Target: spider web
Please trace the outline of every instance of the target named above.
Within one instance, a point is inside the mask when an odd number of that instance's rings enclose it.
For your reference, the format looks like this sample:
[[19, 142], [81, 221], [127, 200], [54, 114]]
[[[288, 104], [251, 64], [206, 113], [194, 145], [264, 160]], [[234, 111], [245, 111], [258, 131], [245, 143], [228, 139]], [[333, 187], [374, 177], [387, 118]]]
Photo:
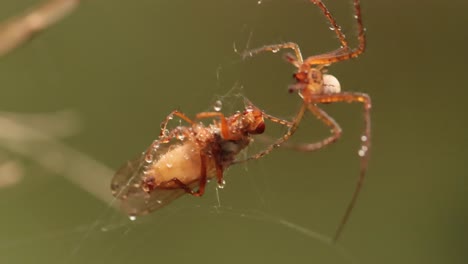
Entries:
[[[87, 154], [66, 143], [67, 139], [89, 128], [81, 124], [80, 115], [72, 111], [61, 111], [53, 113], [37, 114], [0, 113], [0, 140], [2, 148], [0, 155], [0, 186], [5, 190], [18, 188], [23, 180], [33, 174], [40, 176], [53, 174], [62, 176], [74, 186], [91, 194], [89, 198], [82, 198], [83, 194], [53, 191], [55, 197], [47, 197], [47, 193], [53, 188], [71, 189], [49, 176], [34, 181], [29, 191], [37, 187], [46, 198], [42, 203], [63, 199], [63, 203], [51, 203], [58, 207], [57, 214], [36, 219], [30, 219], [40, 212], [40, 208], [34, 211], [34, 196], [28, 197], [33, 201], [21, 208], [8, 211], [8, 218], [13, 221], [23, 218], [33, 220], [35, 228], [27, 228], [28, 222], [18, 224], [25, 229], [20, 232], [11, 232], [0, 241], [0, 250], [15, 263], [32, 263], [44, 244], [53, 254], [47, 263], [126, 263], [132, 261], [168, 261], [175, 259], [179, 261], [218, 262], [220, 258], [235, 256], [234, 248], [251, 249], [250, 254], [255, 252], [256, 242], [263, 248], [286, 246], [290, 242], [307, 260], [325, 258], [347, 263], [355, 262], [348, 252], [338, 245], [332, 245], [328, 236], [316, 231], [305, 221], [299, 221], [281, 212], [274, 203], [288, 199], [277, 185], [273, 185], [269, 179], [270, 169], [262, 160], [233, 167], [226, 171], [227, 188], [219, 189], [213, 184], [208, 185], [206, 196], [200, 199], [186, 195], [165, 208], [150, 215], [131, 220], [118, 210], [118, 201], [111, 196], [109, 188], [110, 180], [115, 170]], [[225, 79], [225, 73], [244, 63], [240, 58], [224, 60], [215, 70], [216, 92], [224, 95], [212, 97], [210, 107], [198, 111], [210, 111], [221, 106], [224, 113], [232, 113], [242, 108], [247, 90], [241, 81]], [[60, 222], [61, 215], [65, 212], [73, 215], [73, 207], [91, 203], [91, 212], [77, 222], [72, 221]], [[240, 34], [246, 38], [245, 45], [233, 44], [232, 55], [249, 48], [255, 33], [249, 25], [240, 29]], [[248, 261], [261, 261], [260, 255], [270, 254], [275, 257], [279, 255], [287, 259], [288, 252], [274, 252], [264, 251]], [[264, 145], [258, 144], [241, 154], [245, 157]], [[31, 252], [22, 256], [16, 255], [19, 250]], [[248, 248], [241, 246], [249, 239], [252, 243]], [[80, 203], [78, 199], [89, 199], [88, 203]], [[257, 1], [260, 6], [270, 1]], [[296, 201], [289, 200], [290, 205]]]

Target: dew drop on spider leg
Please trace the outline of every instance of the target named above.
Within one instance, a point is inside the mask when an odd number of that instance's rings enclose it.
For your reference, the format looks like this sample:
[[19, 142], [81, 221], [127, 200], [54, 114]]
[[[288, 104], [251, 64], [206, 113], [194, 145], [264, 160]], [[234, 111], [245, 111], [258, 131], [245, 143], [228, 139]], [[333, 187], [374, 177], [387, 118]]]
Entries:
[[362, 142], [366, 142], [367, 140], [367, 136], [363, 135], [362, 137], [361, 135], [361, 140]]
[[358, 151], [358, 155], [361, 157], [365, 156], [368, 150], [368, 147], [366, 146], [361, 146], [361, 149]]
[[130, 215], [129, 218], [131, 221], [135, 221], [137, 217], [133, 215]]
[[361, 148], [358, 152], [358, 154], [361, 158], [362, 157], [365, 155], [365, 151], [362, 149]]
[[222, 107], [222, 101], [218, 100], [214, 103], [213, 109], [218, 112], [221, 111]]

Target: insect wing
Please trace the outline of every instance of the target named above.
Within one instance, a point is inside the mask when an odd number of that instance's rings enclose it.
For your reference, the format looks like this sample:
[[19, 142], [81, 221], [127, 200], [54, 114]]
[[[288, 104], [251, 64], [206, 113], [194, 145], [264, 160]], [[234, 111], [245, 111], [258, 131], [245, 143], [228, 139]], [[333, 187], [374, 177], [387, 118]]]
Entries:
[[161, 208], [185, 193], [184, 189], [155, 189], [149, 194], [141, 188], [141, 183], [147, 164], [143, 157], [146, 155], [142, 155], [139, 158], [129, 161], [116, 172], [111, 182], [111, 188], [113, 195], [121, 201], [121, 208], [129, 215], [133, 216], [144, 215]]

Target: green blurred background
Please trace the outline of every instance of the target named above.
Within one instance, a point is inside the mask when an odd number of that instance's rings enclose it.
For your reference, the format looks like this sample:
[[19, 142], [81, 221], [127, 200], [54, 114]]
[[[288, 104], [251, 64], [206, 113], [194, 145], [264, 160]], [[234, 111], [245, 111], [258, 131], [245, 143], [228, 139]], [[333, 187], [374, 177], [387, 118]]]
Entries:
[[[84, 2], [78, 11], [31, 42], [0, 60], [1, 111], [17, 124], [42, 132], [53, 130], [53, 125], [31, 125], [38, 114], [57, 117], [56, 123], [71, 127], [55, 140], [47, 138], [17, 141], [2, 137], [0, 157], [3, 163], [13, 161], [23, 176], [17, 184], [0, 189], [0, 263], [321, 263], [468, 263], [468, 191], [466, 103], [467, 89], [465, 78], [468, 37], [468, 1], [362, 1], [364, 22], [368, 32], [368, 49], [360, 59], [336, 64], [329, 70], [340, 79], [343, 90], [367, 92], [373, 97], [373, 146], [368, 178], [358, 204], [337, 246], [331, 246], [310, 235], [315, 232], [331, 237], [351, 195], [358, 172], [358, 139], [362, 128], [361, 105], [330, 104], [325, 108], [344, 128], [343, 138], [331, 147], [315, 153], [303, 153], [281, 149], [260, 160], [229, 169], [226, 174], [227, 186], [219, 192], [212, 183], [203, 199], [184, 197], [162, 210], [133, 222], [112, 208], [108, 186], [112, 171], [142, 151], [157, 135], [160, 122], [172, 110], [178, 108], [190, 115], [210, 109], [216, 97], [225, 95], [234, 87], [243, 86], [240, 92], [269, 113], [284, 117], [291, 117], [300, 104], [299, 96], [286, 93], [294, 69], [277, 54], [266, 54], [244, 61], [234, 52], [233, 45], [239, 50], [285, 41], [297, 41], [306, 56], [336, 49], [338, 42], [319, 10], [306, 0], [222, 1], [141, 0], [137, 1], [102, 0]], [[355, 28], [351, 0], [325, 1], [354, 44]], [[324, 137], [328, 129], [308, 115], [294, 140], [305, 142]], [[38, 1], [3, 0], [0, 6], [0, 20], [21, 12]], [[70, 174], [94, 186], [106, 202], [90, 194], [70, 179]], [[16, 129], [2, 125], [2, 130], [17, 135]]]

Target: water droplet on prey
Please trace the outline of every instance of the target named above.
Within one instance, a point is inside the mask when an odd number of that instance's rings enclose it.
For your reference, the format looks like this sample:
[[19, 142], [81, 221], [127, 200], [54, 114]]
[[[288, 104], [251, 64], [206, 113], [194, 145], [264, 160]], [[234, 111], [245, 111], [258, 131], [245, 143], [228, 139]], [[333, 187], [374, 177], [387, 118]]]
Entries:
[[153, 155], [151, 154], [146, 154], [145, 156], [145, 160], [147, 163], [151, 163], [153, 160]]
[[217, 100], [214, 104], [213, 108], [214, 110], [219, 112], [220, 110], [221, 112], [222, 106], [222, 102], [219, 100]]

